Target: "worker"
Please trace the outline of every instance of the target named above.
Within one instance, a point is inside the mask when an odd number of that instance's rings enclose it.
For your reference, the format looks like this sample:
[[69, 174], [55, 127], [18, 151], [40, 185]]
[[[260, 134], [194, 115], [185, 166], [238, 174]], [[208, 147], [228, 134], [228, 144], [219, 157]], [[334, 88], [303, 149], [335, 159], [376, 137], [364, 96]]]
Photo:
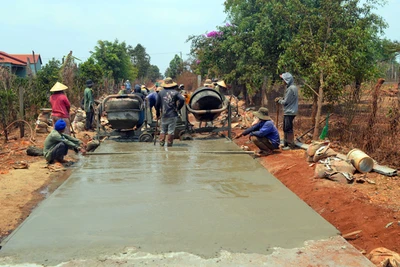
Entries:
[[66, 134], [70, 135], [70, 127], [71, 123], [70, 118], [70, 103], [64, 91], [68, 89], [68, 87], [62, 83], [56, 82], [56, 84], [51, 88], [50, 92], [52, 92], [52, 95], [51, 95], [49, 100], [51, 104], [52, 110], [51, 116], [53, 124], [54, 125], [59, 119], [63, 119], [67, 125], [65, 131]]
[[123, 85], [122, 84], [121, 89], [118, 93], [118, 95], [123, 95], [128, 94], [128, 93], [125, 86]]
[[141, 86], [138, 84], [137, 83], [134, 87], [134, 91], [132, 93], [141, 97], [142, 99], [143, 101], [145, 97], [145, 96], [142, 92]]
[[149, 90], [145, 85], [141, 85], [141, 93], [145, 96], [147, 96], [149, 94]]
[[217, 91], [223, 96], [227, 93], [227, 87], [224, 81], [222, 80], [220, 80], [216, 82], [216, 86], [213, 88]]
[[206, 79], [203, 86], [205, 87], [214, 88], [214, 86], [211, 79]]
[[80, 152], [85, 155], [86, 151], [83, 142], [65, 133], [66, 128], [67, 124], [63, 119], [59, 119], [55, 124], [53, 129], [45, 139], [43, 152], [46, 160], [50, 165], [56, 162], [64, 163], [68, 163], [68, 161], [65, 161], [64, 158], [68, 153], [68, 149], [72, 149], [76, 152]]
[[153, 92], [146, 96], [145, 101], [147, 102], [148, 110], [148, 117], [152, 119], [153, 121], [153, 110], [152, 112], [153, 107], [155, 107], [157, 99], [157, 96], [159, 92], [164, 88], [161, 87], [157, 87], [154, 92]]
[[279, 97], [275, 99], [276, 103], [283, 105], [284, 118], [283, 122], [284, 140], [284, 146], [281, 150], [288, 150], [296, 148], [294, 141], [293, 121], [296, 116], [298, 112], [298, 89], [294, 82], [293, 76], [287, 72], [280, 75], [283, 81], [287, 86], [285, 90], [284, 97]]
[[272, 154], [274, 149], [278, 149], [280, 144], [280, 140], [279, 133], [271, 118], [268, 113], [268, 109], [262, 106], [257, 112], [253, 112], [254, 116], [258, 118], [259, 122], [241, 133], [234, 139], [239, 138], [243, 136], [250, 135], [250, 139], [260, 150], [256, 152], [256, 156], [260, 157], [261, 156], [266, 156]]
[[94, 109], [94, 102], [93, 91], [92, 86], [93, 88], [93, 83], [90, 79], [86, 81], [86, 87], [84, 91], [84, 109], [86, 113], [86, 119], [85, 130], [88, 131], [92, 131], [93, 129]]
[[127, 94], [130, 94], [131, 92], [131, 85], [129, 80], [126, 80], [125, 84], [123, 85], [125, 85], [125, 89], [127, 92]]
[[[166, 137], [167, 139], [167, 146], [172, 146], [173, 144], [175, 129], [178, 116], [178, 111], [184, 106], [185, 100], [183, 96], [177, 91], [178, 85], [177, 83], [173, 82], [172, 78], [168, 77], [164, 81], [162, 85], [163, 89], [158, 93], [157, 97], [156, 106], [156, 110], [157, 120], [161, 118], [161, 125], [159, 141], [161, 146], [164, 146]], [[162, 117], [160, 116], [162, 112]]]

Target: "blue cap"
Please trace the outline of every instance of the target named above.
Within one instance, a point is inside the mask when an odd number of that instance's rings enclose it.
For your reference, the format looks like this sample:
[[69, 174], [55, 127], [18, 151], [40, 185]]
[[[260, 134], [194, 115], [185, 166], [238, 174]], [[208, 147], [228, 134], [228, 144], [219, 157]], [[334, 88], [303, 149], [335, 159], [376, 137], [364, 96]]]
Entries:
[[66, 122], [64, 120], [60, 119], [55, 123], [54, 129], [55, 127], [55, 130], [60, 131], [66, 128]]

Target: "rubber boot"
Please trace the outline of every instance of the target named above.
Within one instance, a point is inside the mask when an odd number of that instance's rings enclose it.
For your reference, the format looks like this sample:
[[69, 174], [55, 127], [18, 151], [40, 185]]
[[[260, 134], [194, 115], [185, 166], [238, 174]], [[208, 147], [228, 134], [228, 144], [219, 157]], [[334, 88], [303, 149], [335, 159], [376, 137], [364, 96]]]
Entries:
[[174, 135], [167, 135], [167, 145], [168, 147], [172, 147], [174, 138]]
[[291, 149], [295, 149], [297, 148], [294, 141], [294, 133], [292, 132], [293, 133], [288, 133], [288, 144]]
[[159, 140], [160, 146], [164, 146], [165, 142], [165, 139], [166, 135], [162, 133], [161, 133], [159, 137]]
[[295, 149], [294, 138], [294, 133], [285, 133], [286, 137], [285, 141], [285, 145], [282, 149], [282, 150], [286, 150]]

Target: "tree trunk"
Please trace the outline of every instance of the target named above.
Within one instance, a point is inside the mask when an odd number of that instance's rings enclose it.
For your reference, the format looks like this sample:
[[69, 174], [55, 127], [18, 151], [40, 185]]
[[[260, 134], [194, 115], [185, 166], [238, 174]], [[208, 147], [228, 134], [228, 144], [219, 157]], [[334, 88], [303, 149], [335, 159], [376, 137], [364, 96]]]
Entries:
[[311, 113], [312, 123], [312, 125], [315, 125], [316, 121], [317, 121], [316, 118], [318, 107], [318, 97], [315, 93], [313, 96], [312, 115]]
[[268, 103], [267, 95], [266, 91], [267, 93], [267, 89], [268, 77], [266, 76], [265, 75], [261, 91], [261, 104], [263, 107], [267, 107]]
[[319, 135], [319, 129], [320, 127], [318, 123], [320, 120], [322, 107], [323, 101], [323, 96], [324, 90], [323, 92], [324, 82], [323, 74], [321, 71], [320, 78], [320, 85], [318, 94], [317, 110], [315, 120], [314, 126], [315, 125], [313, 136], [313, 140], [317, 140]]
[[373, 152], [374, 148], [373, 143], [377, 146], [379, 146], [380, 145], [375, 142], [378, 140], [373, 140], [374, 131], [373, 131], [376, 121], [376, 116], [378, 108], [378, 103], [379, 91], [382, 85], [385, 81], [383, 78], [380, 78], [377, 83], [375, 87], [375, 89], [372, 96], [372, 106], [371, 113], [368, 120], [368, 124], [367, 128], [365, 132], [364, 139], [365, 141], [363, 149], [367, 152]]

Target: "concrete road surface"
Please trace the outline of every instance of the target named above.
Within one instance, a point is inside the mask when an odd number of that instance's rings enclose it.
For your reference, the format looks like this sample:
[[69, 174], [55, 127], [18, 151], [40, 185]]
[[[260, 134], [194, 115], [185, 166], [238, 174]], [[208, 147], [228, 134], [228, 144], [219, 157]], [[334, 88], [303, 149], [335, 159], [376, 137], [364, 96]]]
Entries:
[[249, 155], [209, 153], [213, 151], [241, 151], [235, 144], [224, 139], [177, 142], [173, 148], [162, 148], [151, 143], [137, 143], [106, 141], [95, 152], [103, 154], [87, 156], [81, 167], [74, 171], [67, 181], [37, 208], [33, 212], [19, 228], [3, 242], [0, 252], [0, 265], [7, 266], [20, 264], [32, 266], [133, 266], [293, 266], [373, 266], [370, 262], [338, 235], [338, 231], [289, 190]]

